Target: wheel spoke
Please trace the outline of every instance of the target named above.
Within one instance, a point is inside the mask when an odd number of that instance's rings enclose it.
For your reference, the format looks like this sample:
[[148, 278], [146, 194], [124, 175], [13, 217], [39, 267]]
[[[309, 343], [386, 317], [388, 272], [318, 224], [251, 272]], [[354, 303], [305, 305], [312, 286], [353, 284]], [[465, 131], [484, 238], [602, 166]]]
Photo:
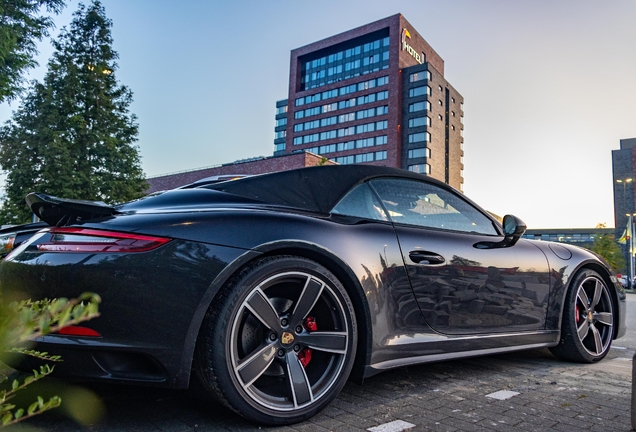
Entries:
[[308, 277], [302, 292], [295, 306], [291, 319], [291, 325], [295, 326], [300, 324], [309, 313], [319, 298], [323, 290], [324, 284], [317, 280], [311, 277]]
[[587, 336], [590, 326], [589, 322], [586, 318], [578, 328], [577, 331], [580, 340], [583, 341], [583, 339]]
[[600, 333], [593, 324], [590, 324], [590, 331], [591, 329], [593, 335], [596, 354], [599, 355], [603, 352], [603, 345]]
[[263, 348], [257, 351], [239, 364], [236, 368], [243, 382], [245, 387], [248, 387], [255, 381], [268, 369], [275, 357], [277, 350], [275, 344], [272, 343], [263, 347]]
[[295, 406], [299, 406], [304, 404], [313, 400], [313, 396], [310, 384], [306, 375], [303, 367], [298, 358], [297, 354], [292, 351], [287, 353], [287, 369]]
[[271, 303], [262, 290], [256, 288], [245, 303], [247, 308], [253, 313], [255, 317], [271, 330], [275, 331], [279, 331], [281, 328], [279, 316]]
[[313, 332], [308, 334], [298, 335], [298, 342], [305, 345], [310, 348], [320, 351], [324, 351], [339, 354], [345, 354], [347, 346], [347, 332]]
[[595, 317], [596, 321], [608, 326], [612, 326], [613, 322], [613, 318], [612, 313], [608, 312], [600, 312], [595, 315]]
[[600, 281], [596, 280], [594, 291], [594, 293], [592, 301], [590, 305], [590, 309], [594, 310], [600, 300], [603, 290], [603, 286]]
[[583, 289], [579, 289], [577, 297], [578, 297], [578, 299], [581, 303], [585, 310], [586, 311], [588, 310], [589, 306], [589, 301], [585, 292]]

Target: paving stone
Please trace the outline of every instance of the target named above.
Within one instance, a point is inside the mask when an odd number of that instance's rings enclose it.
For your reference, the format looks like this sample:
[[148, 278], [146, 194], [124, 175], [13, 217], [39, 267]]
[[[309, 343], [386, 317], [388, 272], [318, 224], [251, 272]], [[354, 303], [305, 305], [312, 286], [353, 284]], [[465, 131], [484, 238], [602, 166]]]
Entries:
[[441, 424], [448, 425], [456, 428], [461, 431], [474, 432], [488, 430], [495, 430], [491, 427], [489, 427], [482, 425], [480, 425], [475, 422], [468, 421], [454, 417], [449, 417], [440, 421]]
[[[532, 351], [416, 366], [387, 372], [367, 379], [363, 385], [348, 383], [339, 397], [312, 419], [292, 426], [261, 429], [268, 432], [296, 431], [301, 432], [348, 431], [365, 432], [367, 428], [397, 420], [402, 420], [415, 424], [413, 431], [569, 431], [628, 431], [630, 427], [631, 377], [556, 360], [546, 349]], [[127, 431], [149, 432], [214, 431], [253, 431], [259, 428], [219, 404], [185, 396], [186, 392], [134, 387], [94, 386], [94, 391], [101, 396], [106, 406], [107, 417], [92, 426], [82, 426], [58, 414], [47, 413], [29, 420], [26, 425], [52, 432], [104, 432]], [[485, 395], [501, 390], [517, 391], [521, 394], [507, 400], [492, 400]], [[619, 359], [630, 354], [626, 351], [611, 350], [612, 359]]]

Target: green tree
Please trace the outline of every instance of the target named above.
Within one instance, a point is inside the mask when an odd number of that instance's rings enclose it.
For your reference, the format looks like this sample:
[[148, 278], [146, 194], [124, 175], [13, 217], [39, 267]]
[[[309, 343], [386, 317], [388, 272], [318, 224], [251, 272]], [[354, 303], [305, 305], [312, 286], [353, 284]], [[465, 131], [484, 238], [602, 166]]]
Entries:
[[[614, 271], [618, 271], [625, 268], [626, 264], [620, 248], [615, 240], [613, 235], [597, 233], [595, 236], [593, 245], [591, 248], [592, 251], [604, 258]], [[598, 224], [596, 228], [605, 228], [605, 224]]]
[[22, 91], [25, 80], [24, 75], [30, 69], [38, 65], [33, 58], [38, 52], [36, 43], [49, 35], [49, 31], [54, 25], [53, 21], [49, 14], [58, 14], [65, 5], [65, 0], [0, 0], [0, 102], [11, 101]]
[[147, 187], [141, 167], [137, 142], [138, 128], [136, 116], [129, 111], [133, 93], [115, 79], [117, 53], [112, 49], [111, 23], [98, 0], [87, 7], [81, 3], [68, 30], [63, 28], [58, 40], [54, 41], [55, 52], [48, 64], [48, 70], [43, 83], [34, 83], [13, 117], [0, 131], [0, 164], [7, 173], [6, 194], [0, 219], [6, 223], [20, 223], [29, 220], [30, 213], [23, 200], [27, 193], [35, 191], [76, 199], [100, 200], [109, 203], [127, 201], [142, 196]]

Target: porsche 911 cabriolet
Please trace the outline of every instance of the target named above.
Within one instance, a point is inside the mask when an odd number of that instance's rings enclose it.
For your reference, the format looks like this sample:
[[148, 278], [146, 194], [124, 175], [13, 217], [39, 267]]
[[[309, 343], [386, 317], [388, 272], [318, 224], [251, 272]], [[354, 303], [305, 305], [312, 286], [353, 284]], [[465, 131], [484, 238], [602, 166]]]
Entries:
[[427, 176], [387, 167], [353, 165], [304, 168], [173, 190], [117, 206], [32, 193], [25, 198], [33, 213], [49, 225], [11, 252], [0, 265], [0, 281], [3, 292], [24, 298], [76, 297], [87, 290], [102, 296], [101, 316], [61, 334], [46, 335], [37, 340], [37, 349], [64, 356], [64, 362], [56, 366], [56, 373], [75, 378], [185, 388], [196, 378], [208, 393], [239, 414], [257, 423], [279, 425], [303, 421], [334, 400], [348, 379], [361, 380], [394, 367], [547, 346], [560, 359], [581, 362], [599, 362], [607, 353], [613, 340], [625, 334], [625, 293], [607, 264], [590, 251], [563, 244], [522, 239], [525, 224], [513, 215], [504, 216], [502, 224], [458, 191]]

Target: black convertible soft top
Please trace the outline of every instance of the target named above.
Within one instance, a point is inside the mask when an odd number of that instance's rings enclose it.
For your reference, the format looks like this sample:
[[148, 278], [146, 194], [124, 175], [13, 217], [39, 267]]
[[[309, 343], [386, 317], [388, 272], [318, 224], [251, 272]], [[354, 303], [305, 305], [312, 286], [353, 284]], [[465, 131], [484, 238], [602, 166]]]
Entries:
[[280, 205], [316, 212], [328, 213], [348, 191], [358, 184], [372, 178], [381, 177], [395, 177], [424, 179], [447, 188], [448, 186], [429, 177], [396, 168], [365, 165], [328, 165], [310, 167], [248, 177], [241, 179], [203, 186], [203, 188], [216, 190], [269, 204]]

